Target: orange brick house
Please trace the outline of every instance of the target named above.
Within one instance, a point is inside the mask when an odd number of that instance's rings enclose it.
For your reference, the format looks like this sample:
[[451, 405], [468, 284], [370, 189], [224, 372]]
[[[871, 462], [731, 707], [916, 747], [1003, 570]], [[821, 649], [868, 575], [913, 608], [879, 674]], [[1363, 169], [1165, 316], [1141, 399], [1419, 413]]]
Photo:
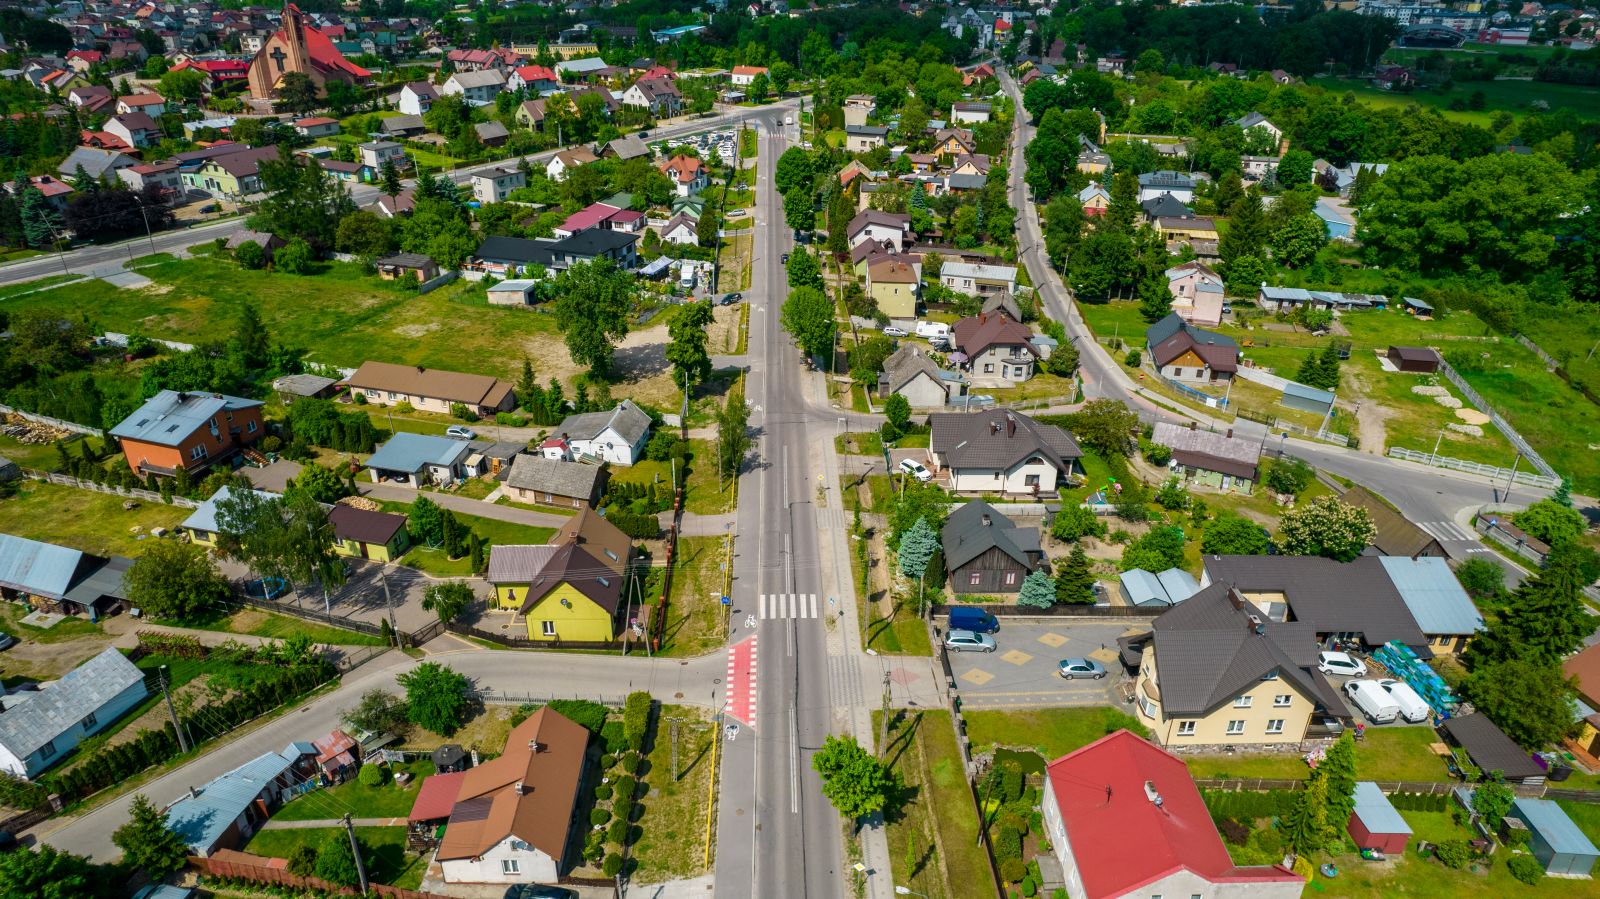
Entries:
[[231, 456], [242, 447], [253, 443], [263, 436], [262, 402], [214, 393], [182, 392], [163, 389], [109, 432], [118, 439], [131, 470], [141, 477], [151, 474], [166, 476], [175, 475], [180, 468], [195, 473]]

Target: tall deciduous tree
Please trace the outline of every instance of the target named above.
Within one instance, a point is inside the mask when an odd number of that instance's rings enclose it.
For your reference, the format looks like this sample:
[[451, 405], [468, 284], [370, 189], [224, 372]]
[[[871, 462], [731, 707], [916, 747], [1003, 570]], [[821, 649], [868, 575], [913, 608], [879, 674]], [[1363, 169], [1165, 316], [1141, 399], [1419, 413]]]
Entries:
[[124, 582], [129, 602], [151, 617], [179, 620], [192, 619], [214, 608], [228, 598], [231, 591], [228, 581], [200, 546], [167, 540], [150, 541], [148, 548], [125, 573]]
[[440, 735], [448, 736], [456, 732], [465, 722], [469, 704], [467, 692], [469, 686], [467, 678], [446, 665], [435, 662], [426, 662], [397, 676], [396, 681], [405, 690], [408, 718], [415, 724]]
[[669, 326], [669, 340], [665, 352], [667, 360], [674, 367], [674, 384], [680, 388], [703, 383], [710, 375], [712, 368], [710, 357], [707, 351], [708, 330], [716, 321], [710, 300], [688, 304], [681, 309]]
[[259, 166], [259, 177], [266, 196], [258, 205], [256, 213], [251, 217], [251, 227], [286, 239], [297, 237], [306, 240], [318, 253], [334, 246], [339, 220], [357, 210], [342, 182], [326, 177], [317, 165], [298, 161], [291, 155], [287, 145], [281, 145], [281, 157], [262, 161]]
[[798, 250], [791, 254], [786, 267], [786, 274], [789, 288], [811, 287], [821, 290], [824, 286], [820, 265], [816, 257], [806, 250]]
[[1347, 504], [1334, 497], [1319, 497], [1305, 506], [1283, 515], [1281, 523], [1284, 551], [1291, 555], [1315, 555], [1342, 561], [1354, 560], [1375, 536], [1376, 529], [1365, 509]]
[[752, 444], [748, 424], [750, 408], [742, 392], [738, 391], [730, 397], [717, 417], [717, 449], [719, 464], [719, 482], [722, 476], [737, 477]]
[[472, 604], [474, 597], [471, 587], [463, 581], [453, 580], [430, 584], [424, 591], [421, 605], [424, 610], [434, 612], [440, 621], [447, 624], [455, 619]]
[[573, 361], [589, 368], [594, 375], [604, 378], [609, 374], [614, 354], [613, 342], [626, 336], [629, 329], [627, 318], [634, 294], [633, 279], [608, 259], [600, 258], [591, 262], [574, 265], [556, 279], [555, 290], [558, 296], [555, 309], [557, 325], [562, 330]]
[[900, 780], [897, 774], [860, 745], [854, 737], [829, 736], [820, 750], [813, 755], [812, 764], [823, 780], [823, 793], [844, 818], [853, 821], [874, 813], [885, 811], [889, 803], [899, 792]]
[[813, 287], [802, 287], [792, 290], [781, 311], [781, 323], [808, 356], [821, 356], [831, 351], [835, 328], [833, 304], [820, 289]]

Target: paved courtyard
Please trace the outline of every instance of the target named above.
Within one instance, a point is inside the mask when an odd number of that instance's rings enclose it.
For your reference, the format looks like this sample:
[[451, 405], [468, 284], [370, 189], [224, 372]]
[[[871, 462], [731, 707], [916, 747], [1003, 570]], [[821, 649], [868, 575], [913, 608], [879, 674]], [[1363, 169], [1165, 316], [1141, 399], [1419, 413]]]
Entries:
[[[1122, 675], [1115, 640], [1129, 631], [1148, 629], [1148, 620], [1058, 618], [1004, 619], [995, 637], [997, 648], [994, 653], [951, 653], [951, 666], [964, 708], [1014, 709], [1073, 706], [1122, 706], [1114, 691]], [[1065, 680], [1058, 675], [1058, 662], [1069, 657], [1091, 658], [1107, 668], [1107, 677], [1099, 680]]]

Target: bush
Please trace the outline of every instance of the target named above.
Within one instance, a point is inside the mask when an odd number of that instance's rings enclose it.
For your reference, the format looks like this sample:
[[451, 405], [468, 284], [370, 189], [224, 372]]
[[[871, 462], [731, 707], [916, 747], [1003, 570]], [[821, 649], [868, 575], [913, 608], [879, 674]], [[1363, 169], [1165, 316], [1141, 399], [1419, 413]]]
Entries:
[[611, 853], [605, 857], [602, 868], [604, 874], [608, 877], [615, 878], [621, 873], [623, 866], [623, 860], [619, 853]]
[[1513, 855], [1508, 861], [1507, 865], [1510, 872], [1517, 880], [1529, 885], [1537, 885], [1545, 875], [1544, 870], [1536, 858], [1526, 854]]
[[1136, 349], [1130, 349], [1124, 357], [1124, 364], [1131, 368], [1136, 368], [1140, 367], [1142, 360], [1142, 355], [1140, 351]]
[[623, 722], [615, 720], [608, 720], [602, 727], [600, 733], [605, 753], [611, 757], [613, 761], [604, 766], [609, 768], [627, 747]]
[[387, 782], [389, 772], [386, 767], [372, 763], [362, 765], [358, 775], [358, 781], [362, 786], [371, 787], [378, 787]]
[[480, 417], [469, 407], [463, 403], [457, 402], [451, 404], [450, 409], [451, 416], [468, 422], [476, 422]]
[[[1017, 859], [1020, 863], [1022, 850], [1021, 835], [1017, 828], [1003, 823], [997, 830], [993, 842], [994, 852], [997, 858], [1006, 859]], [[1007, 881], [1014, 881], [1021, 878], [1008, 878]]]
[[609, 843], [619, 846], [626, 842], [629, 827], [629, 823], [625, 817], [618, 817], [610, 823], [607, 833], [607, 839]]
[[283, 445], [281, 438], [274, 436], [268, 436], [263, 439], [260, 444], [260, 448], [263, 452], [270, 453], [275, 453], [279, 451]]
[[606, 706], [587, 700], [573, 700], [557, 699], [547, 704], [550, 708], [576, 723], [584, 727], [592, 733], [599, 733], [609, 712]]
[[608, 801], [614, 796], [614, 790], [612, 785], [608, 784], [598, 784], [594, 790], [594, 795], [597, 800], [602, 801]]
[[357, 406], [364, 406], [368, 404], [368, 400], [364, 392], [353, 392], [352, 399], [353, 404]]
[[1007, 858], [999, 863], [999, 869], [1002, 880], [1008, 883], [1016, 883], [1026, 876], [1026, 867], [1020, 858]]
[[525, 427], [528, 422], [526, 417], [519, 414], [508, 412], [497, 412], [495, 415], [495, 422], [500, 425], [512, 427]]
[[1464, 868], [1470, 861], [1472, 856], [1472, 850], [1468, 842], [1464, 840], [1452, 840], [1437, 844], [1435, 851], [1436, 858], [1447, 867], [1454, 869]]
[[303, 877], [313, 876], [318, 853], [315, 847], [304, 843], [293, 848], [288, 855], [287, 862], [287, 869], [290, 874]]
[[600, 862], [604, 854], [604, 831], [591, 831], [586, 838], [583, 853], [584, 859], [590, 863]]
[[1250, 827], [1232, 819], [1223, 819], [1217, 823], [1219, 831], [1227, 842], [1236, 845], [1245, 845], [1251, 833]]
[[653, 708], [653, 700], [648, 692], [637, 691], [629, 694], [625, 702], [622, 725], [626, 742], [629, 748], [637, 751], [643, 747], [650, 724], [651, 713]]
[[1021, 884], [1021, 892], [1024, 897], [1034, 897], [1037, 892], [1037, 885], [1030, 875], [1023, 877]]
[[616, 795], [619, 801], [626, 800], [631, 800], [636, 793], [637, 789], [637, 782], [635, 778], [629, 775], [625, 775], [618, 778], [615, 782]]
[[591, 826], [602, 826], [611, 821], [612, 816], [609, 810], [601, 808], [596, 808], [591, 811], [589, 819]]
[[634, 774], [637, 770], [639, 763], [639, 756], [635, 753], [630, 751], [622, 757], [621, 764], [623, 770], [628, 774]]
[[616, 756], [609, 754], [603, 754], [600, 759], [600, 768], [603, 770], [608, 770], [614, 766], [616, 762]]

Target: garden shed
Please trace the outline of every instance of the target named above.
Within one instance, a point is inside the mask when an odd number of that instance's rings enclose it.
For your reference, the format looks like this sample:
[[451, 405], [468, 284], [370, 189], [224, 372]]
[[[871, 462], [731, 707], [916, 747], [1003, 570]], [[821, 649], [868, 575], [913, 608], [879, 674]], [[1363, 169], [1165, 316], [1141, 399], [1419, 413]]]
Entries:
[[1290, 408], [1309, 412], [1320, 415], [1326, 414], [1336, 398], [1333, 393], [1290, 381], [1285, 384], [1281, 404]]
[[1565, 877], [1589, 877], [1600, 852], [1557, 803], [1546, 799], [1519, 798], [1514, 801], [1511, 816], [1520, 819], [1527, 827], [1530, 833], [1529, 849], [1543, 866], [1547, 874]]
[[1442, 360], [1439, 354], [1433, 349], [1426, 347], [1390, 345], [1387, 352], [1387, 359], [1401, 372], [1431, 373], [1438, 371]]
[[1403, 852], [1413, 831], [1375, 782], [1357, 782], [1354, 794], [1354, 810], [1346, 826], [1351, 837], [1359, 849], [1374, 849], [1387, 854], [1397, 855]]
[[1450, 719], [1444, 722], [1443, 729], [1450, 738], [1467, 752], [1473, 764], [1486, 773], [1499, 771], [1508, 783], [1543, 783], [1546, 771], [1481, 712], [1469, 715]]

